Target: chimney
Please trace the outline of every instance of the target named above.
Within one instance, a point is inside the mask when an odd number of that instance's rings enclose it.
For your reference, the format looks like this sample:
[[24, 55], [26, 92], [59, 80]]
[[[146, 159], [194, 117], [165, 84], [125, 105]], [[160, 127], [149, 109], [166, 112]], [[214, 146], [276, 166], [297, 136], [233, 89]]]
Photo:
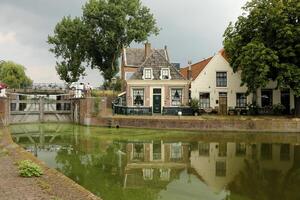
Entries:
[[190, 61], [188, 61], [188, 63], [189, 67], [188, 65], [187, 78], [188, 80], [192, 80], [192, 71], [191, 66], [192, 62]]
[[149, 55], [150, 57], [151, 51], [151, 43], [146, 42], [145, 45], [145, 60]]

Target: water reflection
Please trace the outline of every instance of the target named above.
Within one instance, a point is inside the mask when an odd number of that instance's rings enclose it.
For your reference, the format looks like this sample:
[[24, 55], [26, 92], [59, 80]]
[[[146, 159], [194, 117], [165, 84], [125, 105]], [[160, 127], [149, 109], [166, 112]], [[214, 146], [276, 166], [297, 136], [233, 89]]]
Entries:
[[300, 182], [300, 138], [297, 134], [242, 134], [234, 133], [225, 135], [221, 133], [184, 133], [186, 134], [168, 132], [161, 134], [154, 134], [153, 131], [137, 130], [92, 128], [69, 125], [53, 124], [45, 124], [43, 125], [24, 125], [12, 126], [13, 139], [19, 143], [26, 149], [34, 154], [50, 166], [55, 168], [105, 200], [134, 199], [154, 200], [159, 199], [185, 199], [189, 200], [198, 199], [212, 200], [263, 199], [269, 200], [300, 199], [300, 193], [298, 189]]

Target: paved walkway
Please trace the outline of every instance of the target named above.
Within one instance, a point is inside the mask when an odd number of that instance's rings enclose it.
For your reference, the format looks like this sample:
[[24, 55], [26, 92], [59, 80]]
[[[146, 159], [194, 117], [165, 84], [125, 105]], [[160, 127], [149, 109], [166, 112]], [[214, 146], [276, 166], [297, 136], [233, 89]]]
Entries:
[[[47, 167], [40, 161], [17, 145], [12, 142], [10, 135], [7, 129], [0, 127], [0, 200], [100, 200], [100, 199], [71, 180], [55, 170]], [[32, 160], [43, 167], [44, 175], [38, 178], [23, 178], [18, 175], [17, 162], [24, 159], [28, 159]]]

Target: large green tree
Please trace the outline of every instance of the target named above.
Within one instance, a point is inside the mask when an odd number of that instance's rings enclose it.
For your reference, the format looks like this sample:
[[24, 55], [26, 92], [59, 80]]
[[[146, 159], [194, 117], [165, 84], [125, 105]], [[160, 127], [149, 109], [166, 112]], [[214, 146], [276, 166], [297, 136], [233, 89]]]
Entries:
[[237, 23], [229, 25], [224, 34], [224, 40], [223, 42], [225, 50], [228, 55], [230, 63], [234, 71], [241, 70], [242, 85], [248, 85], [248, 92], [254, 93], [254, 100], [256, 100], [256, 92], [258, 88], [265, 87], [270, 80], [276, 81], [279, 88], [288, 88], [294, 90], [295, 98], [296, 114], [300, 116], [300, 20], [300, 4], [299, 0], [252, 0], [243, 7], [244, 14], [238, 18]]
[[[55, 47], [50, 50], [58, 57], [62, 59], [57, 70], [59, 74], [75, 73], [83, 74], [80, 63], [85, 63], [94, 69], [99, 69], [105, 80], [109, 82], [118, 73], [118, 61], [123, 47], [127, 47], [133, 42], [141, 42], [146, 41], [149, 36], [153, 34], [158, 34], [158, 29], [154, 18], [149, 9], [141, 4], [140, 0], [89, 0], [83, 7], [83, 16], [74, 20], [65, 17], [57, 26], [53, 36], [49, 36], [48, 42]], [[72, 60], [76, 60], [75, 64]]]
[[83, 76], [85, 71], [83, 64], [85, 57], [84, 44], [85, 34], [85, 28], [83, 23], [81, 19], [77, 17], [73, 19], [69, 16], [64, 18], [56, 25], [53, 36], [48, 36], [48, 43], [53, 45], [53, 48], [50, 49], [51, 52], [55, 54], [56, 57], [59, 61], [56, 62], [56, 70], [61, 80], [63, 80], [68, 83], [75, 82], [79, 80], [80, 76]]
[[32, 85], [32, 81], [25, 73], [26, 68], [23, 66], [19, 64], [17, 64], [11, 61], [4, 61], [0, 63], [0, 82], [2, 82], [6, 84], [11, 88], [25, 88]]

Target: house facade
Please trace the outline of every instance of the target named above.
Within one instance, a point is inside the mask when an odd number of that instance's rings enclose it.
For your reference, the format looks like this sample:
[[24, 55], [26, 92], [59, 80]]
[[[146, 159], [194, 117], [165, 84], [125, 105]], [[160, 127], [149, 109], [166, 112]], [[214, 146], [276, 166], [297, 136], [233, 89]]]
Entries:
[[[199, 105], [201, 109], [216, 109], [221, 114], [227, 114], [228, 108], [242, 108], [252, 103], [252, 94], [246, 96], [247, 88], [245, 85], [241, 87], [241, 72], [239, 71], [235, 73], [227, 60], [224, 50], [221, 50], [214, 56], [204, 60], [181, 69], [182, 75], [191, 80], [191, 98], [199, 99]], [[294, 100], [292, 92], [288, 90], [280, 90], [276, 89], [276, 83], [271, 81], [265, 88], [258, 89], [257, 94], [257, 104], [261, 107], [270, 107], [273, 105], [280, 103], [286, 107], [286, 113], [289, 113], [294, 107]]]
[[183, 106], [188, 104], [189, 96], [189, 81], [185, 79], [177, 69], [170, 63], [165, 54], [162, 54], [161, 50], [153, 49], [146, 59], [126, 81], [126, 107], [146, 107], [151, 108], [153, 113], [162, 113], [164, 108], [177, 107]]

